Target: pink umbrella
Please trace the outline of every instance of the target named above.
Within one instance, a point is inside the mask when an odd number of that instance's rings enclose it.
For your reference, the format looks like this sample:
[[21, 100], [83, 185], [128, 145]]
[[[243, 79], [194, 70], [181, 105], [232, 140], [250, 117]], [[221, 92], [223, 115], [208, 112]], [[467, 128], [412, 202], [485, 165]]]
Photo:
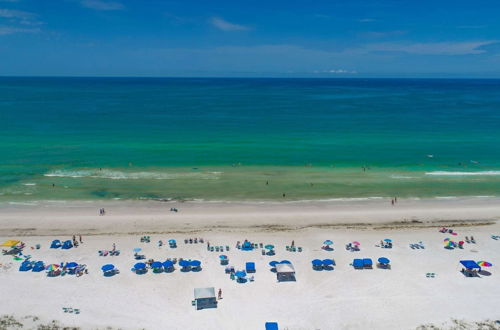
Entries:
[[353, 245], [355, 245], [359, 246], [361, 244], [357, 241], [352, 242]]

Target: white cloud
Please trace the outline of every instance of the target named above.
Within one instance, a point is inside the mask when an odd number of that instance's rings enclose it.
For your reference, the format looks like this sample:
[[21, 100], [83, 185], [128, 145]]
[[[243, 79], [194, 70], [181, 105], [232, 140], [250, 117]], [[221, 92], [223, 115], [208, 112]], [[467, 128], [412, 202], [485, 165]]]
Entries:
[[479, 47], [495, 43], [498, 41], [467, 41], [465, 42], [441, 42], [419, 43], [380, 43], [367, 45], [364, 49], [369, 52], [399, 52], [422, 55], [465, 55], [485, 53], [487, 51]]
[[105, 11], [120, 10], [124, 8], [124, 5], [121, 3], [116, 1], [94, 0], [82, 0], [81, 5], [87, 8], [96, 10]]
[[217, 17], [213, 17], [210, 19], [210, 23], [217, 28], [224, 31], [243, 31], [250, 30], [250, 28], [246, 26], [237, 24], [231, 23], [221, 18]]
[[22, 28], [7, 26], [2, 26], [4, 27], [0, 27], [0, 35], [7, 35], [19, 33], [36, 33], [40, 32], [40, 29], [38, 28]]
[[18, 10], [4, 9], [0, 9], [0, 17], [5, 18], [27, 19], [31, 18], [34, 16], [36, 16], [32, 13]]

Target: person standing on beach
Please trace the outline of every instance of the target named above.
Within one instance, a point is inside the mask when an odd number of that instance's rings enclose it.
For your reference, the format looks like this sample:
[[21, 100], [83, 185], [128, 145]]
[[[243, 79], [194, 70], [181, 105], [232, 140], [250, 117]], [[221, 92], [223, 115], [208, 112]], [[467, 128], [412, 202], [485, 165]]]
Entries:
[[80, 243], [83, 243], [82, 239], [82, 235], [79, 235], [79, 239]]
[[218, 294], [218, 300], [221, 300], [222, 298], [222, 291], [219, 287]]
[[391, 199], [391, 205], [394, 206], [394, 199]]

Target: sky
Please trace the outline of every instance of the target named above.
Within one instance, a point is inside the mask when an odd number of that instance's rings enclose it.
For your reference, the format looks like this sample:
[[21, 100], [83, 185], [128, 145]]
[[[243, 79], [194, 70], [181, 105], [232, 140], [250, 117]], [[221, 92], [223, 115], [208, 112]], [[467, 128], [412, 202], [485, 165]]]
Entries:
[[0, 0], [0, 76], [112, 76], [317, 77], [473, 77], [500, 78], [500, 1], [496, 0], [419, 0], [311, 0], [305, 1], [283, 0], [186, 0], [182, 1], [154, 0]]

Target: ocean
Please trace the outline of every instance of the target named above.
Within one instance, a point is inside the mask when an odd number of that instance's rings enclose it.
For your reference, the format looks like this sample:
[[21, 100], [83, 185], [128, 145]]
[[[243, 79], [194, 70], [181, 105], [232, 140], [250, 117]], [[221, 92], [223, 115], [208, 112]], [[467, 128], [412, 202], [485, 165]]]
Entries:
[[398, 197], [500, 196], [500, 80], [436, 79], [260, 79], [162, 78], [26, 78], [1, 77], [0, 82], [0, 203], [53, 200], [140, 199], [227, 200], [291, 200]]

